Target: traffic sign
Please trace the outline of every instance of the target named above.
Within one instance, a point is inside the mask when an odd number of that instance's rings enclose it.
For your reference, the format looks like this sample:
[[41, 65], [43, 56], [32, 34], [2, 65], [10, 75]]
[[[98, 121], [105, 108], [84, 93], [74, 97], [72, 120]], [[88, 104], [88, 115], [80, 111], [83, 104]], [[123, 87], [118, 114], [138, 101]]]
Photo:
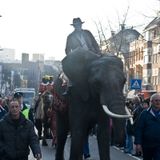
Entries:
[[129, 84], [131, 84], [130, 88], [133, 89], [139, 89], [139, 91], [142, 87], [142, 80], [140, 79], [131, 79], [131, 83]]

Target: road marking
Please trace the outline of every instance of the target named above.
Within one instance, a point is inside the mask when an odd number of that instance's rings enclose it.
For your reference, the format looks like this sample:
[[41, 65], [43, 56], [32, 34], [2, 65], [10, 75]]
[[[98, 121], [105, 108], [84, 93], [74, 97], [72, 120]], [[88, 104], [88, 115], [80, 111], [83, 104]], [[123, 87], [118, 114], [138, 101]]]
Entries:
[[[142, 160], [142, 158], [138, 158], [139, 157], [133, 156], [131, 154], [127, 154], [129, 156], [137, 160]], [[121, 149], [115, 146], [112, 146], [114, 148], [122, 152], [122, 153], [124, 153]], [[126, 154], [126, 153], [125, 153]]]

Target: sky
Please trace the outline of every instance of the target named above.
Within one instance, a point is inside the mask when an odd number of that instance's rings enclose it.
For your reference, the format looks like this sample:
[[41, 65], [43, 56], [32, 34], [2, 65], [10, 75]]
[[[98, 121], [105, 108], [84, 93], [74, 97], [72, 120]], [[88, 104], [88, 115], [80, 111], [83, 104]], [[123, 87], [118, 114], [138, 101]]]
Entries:
[[126, 26], [133, 26], [136, 30], [141, 31], [153, 18], [156, 14], [156, 10], [160, 10], [160, 0], [0, 0], [0, 15], [3, 17], [0, 17], [0, 48], [10, 48], [15, 49], [16, 57], [18, 59], [20, 59], [22, 53], [29, 53], [30, 57], [31, 57], [33, 53], [41, 53], [45, 55], [45, 59], [49, 59], [49, 57], [53, 57], [57, 60], [62, 60], [65, 56], [65, 51], [66, 39], [68, 35], [73, 31], [73, 27], [71, 25], [73, 18], [80, 17], [84, 21], [83, 28], [90, 30], [98, 41], [98, 31], [96, 25], [100, 22], [106, 35], [109, 38], [111, 28], [117, 32], [119, 28], [119, 24], [123, 22], [125, 15], [128, 11], [126, 18]]

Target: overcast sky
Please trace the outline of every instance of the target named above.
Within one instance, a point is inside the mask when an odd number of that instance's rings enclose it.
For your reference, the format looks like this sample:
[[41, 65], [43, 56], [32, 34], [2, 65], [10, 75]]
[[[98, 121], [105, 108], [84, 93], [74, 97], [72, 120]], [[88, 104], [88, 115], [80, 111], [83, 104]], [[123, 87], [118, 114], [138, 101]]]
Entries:
[[157, 0], [0, 0], [0, 14], [3, 17], [0, 17], [0, 47], [5, 48], [11, 48], [15, 49], [16, 53], [16, 57], [20, 59], [22, 53], [28, 53], [32, 56], [32, 53], [44, 53], [46, 58], [51, 57], [55, 57], [55, 59], [61, 60], [65, 55], [64, 49], [65, 49], [66, 38], [69, 33], [73, 31], [73, 28], [70, 24], [72, 23], [72, 19], [76, 17], [80, 17], [84, 21], [83, 28], [91, 31], [97, 39], [98, 35], [95, 23], [102, 22], [103, 28], [107, 36], [110, 32], [110, 28], [108, 27], [108, 23], [114, 31], [118, 30], [118, 24], [124, 20], [124, 16], [127, 11], [128, 5], [129, 7], [128, 14], [126, 20], [127, 26], [138, 26], [134, 29], [141, 30], [143, 25], [148, 23], [153, 19], [149, 18], [145, 18], [144, 15], [149, 16], [155, 16], [155, 11], [159, 9], [160, 11], [160, 2]]

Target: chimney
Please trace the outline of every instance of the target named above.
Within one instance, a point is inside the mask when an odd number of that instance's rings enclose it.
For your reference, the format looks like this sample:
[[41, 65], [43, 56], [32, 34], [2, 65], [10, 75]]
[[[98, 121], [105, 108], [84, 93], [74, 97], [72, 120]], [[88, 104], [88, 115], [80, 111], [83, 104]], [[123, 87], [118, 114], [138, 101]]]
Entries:
[[121, 30], [124, 30], [125, 28], [125, 24], [120, 24]]
[[115, 31], [111, 31], [111, 36], [114, 36], [115, 35]]
[[22, 64], [27, 64], [29, 61], [29, 54], [27, 53], [22, 53]]

